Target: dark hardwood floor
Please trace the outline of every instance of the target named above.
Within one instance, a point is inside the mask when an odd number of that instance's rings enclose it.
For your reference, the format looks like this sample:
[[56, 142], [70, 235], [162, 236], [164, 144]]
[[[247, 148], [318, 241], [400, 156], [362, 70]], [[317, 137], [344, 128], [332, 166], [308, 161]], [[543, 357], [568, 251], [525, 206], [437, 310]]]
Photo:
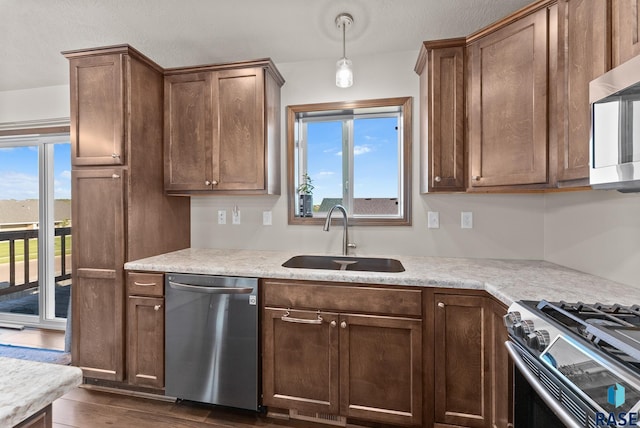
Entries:
[[191, 404], [180, 404], [78, 387], [53, 403], [53, 428], [98, 428], [102, 427], [117, 428], [211, 428], [217, 427], [230, 428], [248, 428], [252, 427], [275, 428], [327, 428], [327, 425], [301, 421], [284, 421], [255, 414], [250, 412], [234, 411]]

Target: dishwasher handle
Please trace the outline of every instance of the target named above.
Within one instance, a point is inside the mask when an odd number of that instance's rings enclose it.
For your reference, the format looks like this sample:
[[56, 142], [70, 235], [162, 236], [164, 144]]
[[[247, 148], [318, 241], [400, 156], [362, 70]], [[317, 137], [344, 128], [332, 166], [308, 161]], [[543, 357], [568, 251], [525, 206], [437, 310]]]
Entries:
[[169, 282], [170, 287], [177, 290], [202, 293], [209, 294], [251, 294], [254, 289], [250, 287], [212, 287], [191, 285], [170, 281]]

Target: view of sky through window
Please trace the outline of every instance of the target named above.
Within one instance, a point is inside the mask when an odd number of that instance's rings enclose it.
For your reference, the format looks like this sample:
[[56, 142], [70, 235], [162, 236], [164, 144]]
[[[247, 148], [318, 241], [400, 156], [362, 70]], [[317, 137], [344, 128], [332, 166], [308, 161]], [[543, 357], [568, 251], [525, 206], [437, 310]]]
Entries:
[[[0, 200], [10, 199], [21, 200], [38, 199], [38, 146], [16, 146], [0, 148]], [[71, 163], [70, 144], [56, 144], [54, 152], [54, 190], [56, 199], [71, 199]]]
[[[397, 117], [383, 117], [379, 118], [363, 118], [354, 120], [354, 198], [399, 198], [398, 174], [399, 162], [398, 122]], [[342, 157], [343, 153], [342, 140], [342, 121], [323, 121], [321, 122], [309, 122], [307, 126], [307, 171], [314, 183], [314, 203], [319, 204], [325, 198], [342, 198], [343, 194], [342, 184], [343, 180]]]

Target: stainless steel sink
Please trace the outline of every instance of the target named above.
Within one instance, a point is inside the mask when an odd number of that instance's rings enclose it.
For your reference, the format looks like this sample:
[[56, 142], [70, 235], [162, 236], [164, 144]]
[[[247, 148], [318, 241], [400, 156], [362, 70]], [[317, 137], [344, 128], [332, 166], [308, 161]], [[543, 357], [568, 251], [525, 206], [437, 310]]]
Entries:
[[281, 265], [284, 267], [291, 268], [322, 269], [327, 270], [369, 271], [374, 272], [401, 272], [406, 271], [400, 261], [394, 259], [384, 258], [351, 257], [345, 256], [322, 256], [300, 255], [291, 258]]

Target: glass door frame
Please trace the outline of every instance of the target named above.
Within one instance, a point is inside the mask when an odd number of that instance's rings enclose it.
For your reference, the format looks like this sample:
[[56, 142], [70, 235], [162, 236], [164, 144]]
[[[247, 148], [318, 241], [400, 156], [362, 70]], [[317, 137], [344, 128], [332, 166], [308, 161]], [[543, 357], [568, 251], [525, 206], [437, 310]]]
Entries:
[[[0, 130], [0, 147], [38, 147], [38, 183], [39, 188], [38, 201], [38, 286], [39, 290], [38, 303], [38, 315], [18, 314], [0, 312], [0, 324], [9, 325], [18, 325], [59, 330], [64, 330], [67, 323], [66, 318], [55, 318], [55, 265], [54, 244], [55, 238], [54, 209], [54, 147], [56, 143], [70, 141], [70, 128], [65, 126], [46, 128], [28, 128], [13, 130]], [[65, 253], [60, 255], [65, 258]]]

